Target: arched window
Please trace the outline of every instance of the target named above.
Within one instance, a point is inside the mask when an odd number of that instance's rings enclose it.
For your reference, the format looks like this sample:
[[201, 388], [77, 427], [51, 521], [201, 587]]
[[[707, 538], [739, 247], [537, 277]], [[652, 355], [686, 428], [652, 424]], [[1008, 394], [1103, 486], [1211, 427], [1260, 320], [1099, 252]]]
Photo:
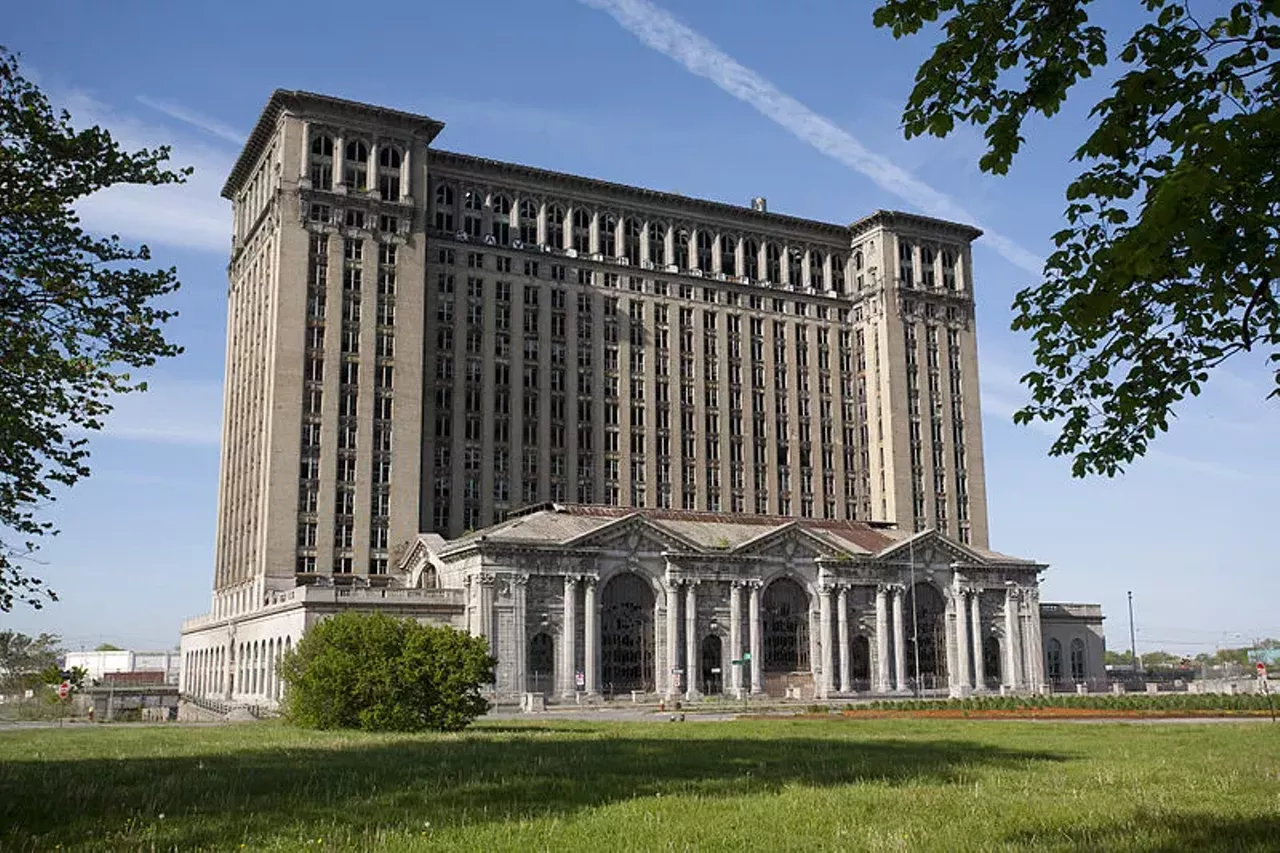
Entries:
[[554, 683], [554, 641], [548, 633], [540, 632], [529, 641], [527, 664], [527, 689], [531, 692], [540, 693], [549, 691]]
[[765, 243], [765, 277], [768, 282], [774, 284], [781, 284], [781, 259], [780, 250], [777, 244], [772, 242]]
[[796, 288], [803, 286], [803, 250], [793, 247], [788, 251], [788, 281], [791, 287]]
[[357, 192], [365, 192], [368, 188], [368, 146], [364, 141], [356, 139], [346, 143], [343, 170], [343, 176], [344, 182], [348, 189]]
[[709, 231], [699, 229], [697, 234], [696, 247], [695, 267], [705, 273], [712, 272], [713, 236]]
[[808, 597], [803, 588], [795, 581], [789, 578], [781, 578], [772, 582], [765, 590], [762, 598], [763, 644], [763, 669], [768, 672], [795, 672], [809, 669], [808, 614]]
[[810, 252], [809, 261], [809, 286], [816, 290], [820, 290], [825, 289], [826, 281], [824, 266], [825, 258], [821, 251], [814, 250]]
[[664, 267], [667, 261], [666, 248], [667, 226], [659, 221], [649, 224], [649, 260], [658, 268]]
[[627, 258], [629, 263], [634, 266], [638, 266], [640, 262], [640, 248], [642, 236], [642, 227], [640, 222], [633, 218], [626, 218], [624, 222], [622, 239], [623, 243], [620, 255]]
[[531, 200], [525, 199], [519, 204], [519, 238], [524, 245], [529, 246], [537, 245], [538, 240], [537, 236], [538, 228], [538, 204]]
[[1070, 650], [1070, 663], [1072, 680], [1078, 683], [1086, 681], [1086, 671], [1085, 644], [1080, 638], [1076, 638], [1071, 641]]
[[311, 143], [309, 170], [309, 174], [313, 189], [320, 190], [332, 190], [333, 180], [333, 165], [334, 143], [331, 137], [323, 133], [312, 138]]
[[855, 292], [861, 292], [864, 288], [864, 264], [863, 255], [861, 250], [856, 250], [853, 255], [853, 262], [855, 278]]
[[846, 259], [842, 256], [837, 254], [833, 254], [830, 259], [831, 265], [831, 289], [837, 293], [844, 294], [846, 291]]
[[435, 226], [437, 230], [453, 233], [454, 229], [454, 220], [455, 194], [453, 189], [450, 185], [441, 183], [437, 185], [435, 195]]
[[552, 205], [547, 208], [546, 242], [548, 246], [559, 249], [564, 247], [564, 221], [565, 217], [564, 210], [558, 205]]
[[1000, 652], [1000, 643], [998, 638], [992, 635], [987, 635], [983, 641], [983, 666], [985, 679], [989, 688], [999, 686], [1002, 682], [1002, 658]]
[[680, 229], [675, 232], [674, 247], [674, 264], [681, 269], [688, 269], [690, 264], [690, 233], [685, 229]]
[[720, 242], [721, 270], [726, 276], [733, 277], [737, 275], [737, 267], [736, 250], [737, 238], [723, 233], [719, 238]]
[[378, 179], [377, 183], [379, 195], [383, 200], [398, 201], [400, 197], [402, 155], [398, 148], [390, 145], [384, 145], [378, 149]]
[[705, 695], [717, 695], [723, 693], [723, 645], [720, 637], [713, 634], [704, 637], [701, 646], [701, 658], [699, 671], [703, 681], [702, 690]]
[[654, 593], [649, 583], [637, 574], [626, 572], [613, 577], [600, 592], [601, 665], [602, 686], [609, 694], [624, 693], [633, 690], [650, 691], [654, 685]]
[[491, 233], [498, 245], [507, 246], [510, 242], [510, 216], [512, 207], [510, 199], [500, 194], [492, 197], [491, 201], [492, 207], [492, 218]]
[[572, 225], [571, 244], [574, 249], [580, 253], [586, 253], [590, 251], [590, 229], [592, 216], [590, 210], [578, 207], [574, 207], [572, 217]]
[[852, 644], [850, 673], [853, 684], [845, 689], [865, 691], [870, 689], [871, 658], [870, 641], [868, 637], [859, 634], [853, 640]]
[[484, 204], [484, 192], [474, 188], [463, 191], [463, 232], [472, 239], [479, 239], [482, 235], [482, 211]]
[[[945, 685], [947, 673], [946, 664], [946, 623], [945, 602], [936, 587], [921, 581], [911, 588], [907, 611], [912, 626], [906, 638], [906, 654], [909, 675], [919, 678], [920, 686], [929, 689]], [[915, 672], [918, 660], [919, 672]]]
[[930, 289], [936, 286], [935, 277], [934, 252], [931, 247], [926, 246], [921, 248], [921, 285], [923, 288]]
[[1062, 681], [1063, 675], [1062, 647], [1060, 641], [1055, 638], [1051, 638], [1046, 645], [1045, 649], [1046, 657], [1046, 671], [1048, 679], [1051, 684], [1056, 684]]
[[956, 273], [956, 257], [955, 252], [949, 249], [944, 249], [941, 254], [941, 263], [943, 283], [943, 287], [948, 290], [955, 291], [959, 289]]
[[743, 244], [743, 275], [754, 282], [759, 280], [759, 247], [757, 242], [753, 239], [747, 238]]
[[899, 241], [899, 266], [901, 286], [905, 288], [915, 288], [914, 253], [914, 247], [909, 242]]
[[607, 214], [599, 218], [599, 250], [605, 258], [612, 259], [617, 256], [617, 218], [611, 214]]

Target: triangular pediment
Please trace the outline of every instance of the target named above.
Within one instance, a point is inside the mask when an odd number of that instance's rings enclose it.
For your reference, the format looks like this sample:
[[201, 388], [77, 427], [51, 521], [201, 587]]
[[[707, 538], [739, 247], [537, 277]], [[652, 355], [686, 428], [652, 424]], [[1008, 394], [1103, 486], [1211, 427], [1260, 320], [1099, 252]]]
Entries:
[[744, 542], [732, 550], [734, 554], [802, 560], [823, 557], [843, 557], [848, 555], [810, 533], [797, 522], [790, 522]]
[[943, 562], [947, 563], [960, 562], [972, 564], [986, 564], [988, 560], [963, 544], [949, 538], [935, 530], [931, 529], [915, 534], [882, 550], [875, 555], [876, 559], [910, 559], [922, 566], [931, 565]]
[[695, 543], [651, 521], [640, 513], [625, 516], [579, 536], [565, 543], [564, 547], [583, 548], [596, 548], [626, 552], [631, 554], [642, 553], [659, 553], [671, 550], [701, 550]]

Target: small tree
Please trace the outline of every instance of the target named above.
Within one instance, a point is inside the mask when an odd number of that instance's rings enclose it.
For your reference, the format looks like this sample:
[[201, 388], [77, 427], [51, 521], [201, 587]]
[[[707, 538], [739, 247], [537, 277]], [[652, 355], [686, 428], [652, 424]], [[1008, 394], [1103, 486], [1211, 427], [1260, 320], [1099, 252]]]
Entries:
[[319, 729], [351, 728], [388, 731], [461, 730], [489, 708], [480, 691], [482, 685], [492, 682], [496, 659], [489, 655], [487, 641], [449, 628], [420, 624], [411, 619], [398, 619], [382, 614], [350, 612], [326, 619], [310, 629], [294, 650], [286, 653], [280, 664], [280, 674], [287, 687], [283, 709], [287, 719], [300, 726]]

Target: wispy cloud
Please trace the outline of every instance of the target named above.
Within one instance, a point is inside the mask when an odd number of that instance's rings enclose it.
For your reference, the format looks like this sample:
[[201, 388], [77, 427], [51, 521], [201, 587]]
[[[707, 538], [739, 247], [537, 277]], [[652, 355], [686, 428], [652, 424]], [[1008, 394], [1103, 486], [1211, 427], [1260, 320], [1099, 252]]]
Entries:
[[185, 123], [236, 145], [243, 145], [246, 135], [226, 124], [180, 105], [170, 102], [139, 95], [137, 101], [171, 118]]
[[230, 205], [219, 196], [223, 181], [234, 163], [234, 155], [226, 150], [181, 138], [170, 129], [156, 126], [115, 110], [83, 92], [74, 91], [55, 99], [70, 112], [73, 122], [79, 127], [98, 125], [107, 129], [122, 147], [130, 149], [171, 145], [173, 167], [192, 166], [195, 171], [185, 184], [160, 187], [119, 185], [100, 192], [80, 202], [76, 208], [87, 228], [100, 233], [117, 234], [126, 239], [182, 248], [225, 253], [229, 248], [231, 224]]
[[107, 416], [101, 435], [111, 439], [208, 447], [217, 447], [220, 441], [222, 386], [217, 380], [178, 379], [162, 377], [148, 381], [148, 391], [123, 395], [115, 399], [113, 412]]
[[[584, 4], [607, 12], [623, 27], [649, 47], [682, 64], [688, 71], [707, 79], [726, 92], [743, 101], [811, 146], [861, 173], [884, 190], [900, 198], [927, 214], [976, 224], [976, 218], [951, 199], [885, 157], [866, 148], [858, 139], [727, 55], [714, 44], [648, 0], [581, 0]], [[1039, 275], [1044, 260], [1006, 236], [980, 225], [986, 233], [986, 239], [992, 248], [1016, 266]]]

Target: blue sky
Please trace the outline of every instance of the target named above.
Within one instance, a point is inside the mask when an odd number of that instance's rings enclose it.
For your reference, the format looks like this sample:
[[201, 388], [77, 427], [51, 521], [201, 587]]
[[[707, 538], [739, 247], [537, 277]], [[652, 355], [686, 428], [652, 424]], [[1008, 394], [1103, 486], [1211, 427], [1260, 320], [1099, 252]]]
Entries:
[[1048, 458], [1049, 433], [1012, 425], [1010, 415], [1026, 398], [1016, 379], [1030, 367], [1028, 342], [1008, 331], [1012, 294], [1034, 280], [1034, 259], [1050, 250], [1048, 237], [1060, 227], [1064, 188], [1100, 81], [1088, 84], [1053, 123], [1033, 122], [1028, 143], [1008, 177], [980, 175], [981, 137], [965, 129], [944, 140], [901, 140], [899, 112], [929, 43], [924, 37], [898, 42], [870, 25], [872, 3], [796, 0], [785, 5], [757, 0], [647, 3], [641, 0], [555, 0], [372, 6], [324, 3], [65, 2], [22, 4], [7, 14], [4, 44], [21, 53], [24, 69], [80, 123], [102, 123], [128, 145], [172, 144], [175, 162], [198, 169], [188, 186], [155, 191], [113, 190], [84, 204], [86, 223], [150, 245], [159, 263], [177, 265], [183, 281], [171, 334], [187, 353], [152, 372], [150, 393], [124, 400], [93, 447], [93, 475], [49, 508], [63, 532], [40, 551], [40, 571], [63, 597], [43, 610], [0, 614], [0, 627], [61, 633], [72, 648], [108, 641], [137, 648], [173, 646], [181, 618], [206, 612], [212, 572], [230, 213], [217, 193], [244, 137], [273, 88], [301, 88], [428, 114], [446, 123], [440, 147], [736, 203], [764, 194], [771, 210], [843, 223], [880, 208], [959, 214], [989, 231], [974, 251], [992, 547], [1047, 562], [1044, 599], [1102, 603], [1110, 648], [1128, 648], [1126, 590], [1134, 592], [1139, 647], [1202, 651], [1263, 635], [1280, 636], [1273, 586], [1280, 563], [1269, 537], [1278, 499], [1280, 404], [1263, 401], [1269, 382], [1260, 359], [1228, 363], [1144, 459], [1118, 480], [1072, 480], [1067, 461]]

